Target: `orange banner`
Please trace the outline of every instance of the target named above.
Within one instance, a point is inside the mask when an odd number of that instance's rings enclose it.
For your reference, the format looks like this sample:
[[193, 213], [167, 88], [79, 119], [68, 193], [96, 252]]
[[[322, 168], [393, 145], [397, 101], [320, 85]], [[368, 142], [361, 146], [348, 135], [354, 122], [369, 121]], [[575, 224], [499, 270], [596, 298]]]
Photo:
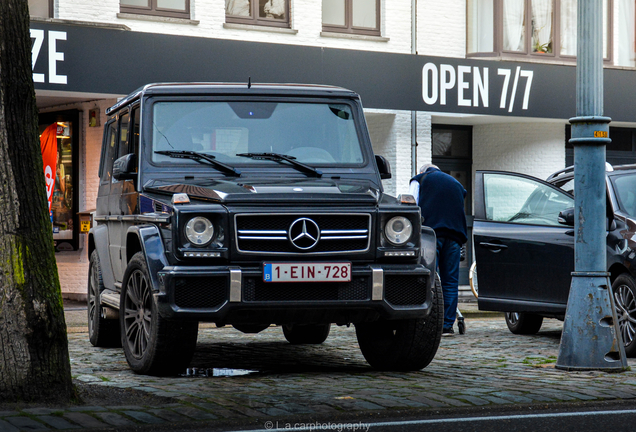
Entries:
[[42, 154], [47, 194], [49, 212], [50, 213], [55, 183], [57, 160], [57, 134], [58, 124], [54, 123], [45, 129], [40, 138], [41, 150]]

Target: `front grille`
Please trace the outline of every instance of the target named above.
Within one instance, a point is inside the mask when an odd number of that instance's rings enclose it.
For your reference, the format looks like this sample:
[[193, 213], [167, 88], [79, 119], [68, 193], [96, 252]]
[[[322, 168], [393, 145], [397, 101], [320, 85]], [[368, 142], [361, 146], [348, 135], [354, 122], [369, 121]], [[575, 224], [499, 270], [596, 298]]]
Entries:
[[387, 302], [394, 306], [414, 306], [424, 304], [426, 300], [426, 284], [428, 276], [420, 275], [397, 275], [385, 274], [384, 280], [385, 288], [385, 298]]
[[[370, 245], [371, 215], [367, 214], [333, 214], [240, 214], [235, 216], [235, 224], [237, 248], [241, 253], [300, 254], [326, 254], [360, 252], [368, 251]], [[301, 247], [295, 246], [290, 239], [290, 230], [293, 223], [301, 218], [305, 218], [315, 223], [319, 230], [319, 237], [317, 243], [309, 248], [311, 241], [304, 243], [299, 243]]]
[[227, 277], [182, 277], [174, 279], [174, 285], [175, 303], [179, 308], [192, 309], [217, 309], [228, 299], [227, 288]]
[[244, 301], [249, 302], [260, 302], [275, 301], [279, 302], [292, 301], [334, 301], [369, 300], [369, 278], [365, 276], [354, 276], [351, 282], [328, 282], [296, 283], [266, 283], [259, 277], [243, 277], [243, 291]]

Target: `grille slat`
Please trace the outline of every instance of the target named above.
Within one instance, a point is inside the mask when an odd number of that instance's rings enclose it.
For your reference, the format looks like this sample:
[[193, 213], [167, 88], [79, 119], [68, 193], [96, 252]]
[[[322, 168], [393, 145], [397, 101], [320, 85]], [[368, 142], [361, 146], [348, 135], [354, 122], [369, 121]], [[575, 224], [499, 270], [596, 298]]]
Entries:
[[[238, 251], [244, 253], [301, 254], [351, 253], [368, 251], [370, 245], [371, 215], [367, 214], [330, 214], [240, 214], [235, 216], [236, 243]], [[320, 237], [318, 243], [310, 249], [304, 249], [296, 248], [289, 239], [289, 231], [292, 224], [300, 218], [308, 218], [315, 222], [320, 230]]]

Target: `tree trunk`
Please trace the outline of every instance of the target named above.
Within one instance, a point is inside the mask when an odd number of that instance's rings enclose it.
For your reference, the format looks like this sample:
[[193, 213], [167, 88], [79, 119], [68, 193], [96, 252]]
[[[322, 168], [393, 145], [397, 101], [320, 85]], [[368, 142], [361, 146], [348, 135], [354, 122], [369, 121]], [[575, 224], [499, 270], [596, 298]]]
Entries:
[[68, 401], [73, 393], [65, 321], [53, 245], [52, 229], [47, 208], [46, 191], [39, 141], [37, 112], [31, 66], [31, 41], [29, 33], [28, 0], [1, 0], [0, 13], [0, 401]]

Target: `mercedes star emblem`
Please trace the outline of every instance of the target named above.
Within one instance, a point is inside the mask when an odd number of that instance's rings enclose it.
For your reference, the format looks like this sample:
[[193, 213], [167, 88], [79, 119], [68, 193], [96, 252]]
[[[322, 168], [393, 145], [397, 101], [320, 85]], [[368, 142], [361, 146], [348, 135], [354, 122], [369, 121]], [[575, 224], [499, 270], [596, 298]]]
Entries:
[[320, 237], [320, 230], [316, 222], [308, 218], [299, 218], [290, 225], [289, 232], [289, 239], [295, 247], [301, 250], [309, 250], [316, 246]]

